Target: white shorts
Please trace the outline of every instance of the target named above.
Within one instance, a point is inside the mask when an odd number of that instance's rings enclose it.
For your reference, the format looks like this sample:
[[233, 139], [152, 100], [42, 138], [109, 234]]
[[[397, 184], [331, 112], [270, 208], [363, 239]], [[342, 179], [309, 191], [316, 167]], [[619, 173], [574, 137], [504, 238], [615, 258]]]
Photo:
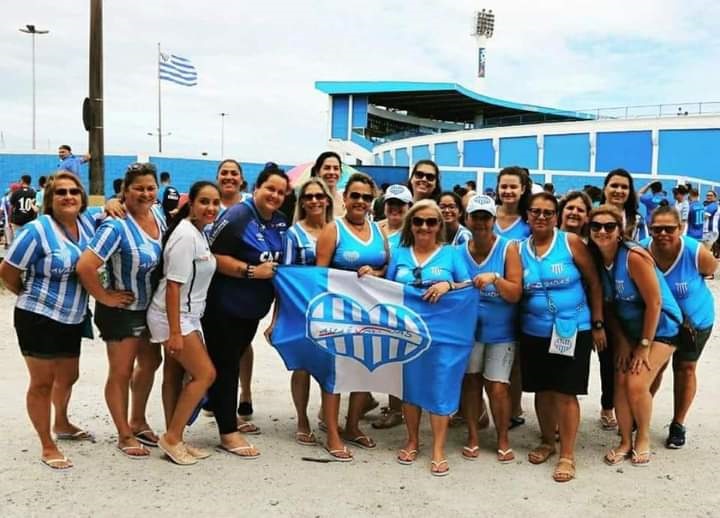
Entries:
[[486, 380], [493, 382], [509, 383], [516, 347], [515, 342], [494, 344], [485, 344], [481, 342], [475, 342], [466, 370], [466, 374], [474, 374], [481, 373]]
[[[166, 314], [150, 307], [147, 313], [147, 323], [151, 338], [151, 343], [165, 343], [169, 337], [169, 328]], [[181, 332], [182, 336], [186, 336], [197, 330], [202, 335], [201, 321], [199, 316], [181, 312], [180, 317]]]

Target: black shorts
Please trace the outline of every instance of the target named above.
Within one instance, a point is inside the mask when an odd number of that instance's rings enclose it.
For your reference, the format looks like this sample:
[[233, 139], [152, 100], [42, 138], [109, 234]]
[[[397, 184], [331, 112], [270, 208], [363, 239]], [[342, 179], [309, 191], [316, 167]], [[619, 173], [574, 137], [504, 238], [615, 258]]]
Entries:
[[149, 337], [149, 333], [146, 320], [146, 310], [128, 310], [120, 308], [111, 308], [96, 301], [95, 310], [94, 321], [100, 332], [100, 336], [105, 342], [118, 341], [128, 338], [144, 338]]
[[74, 324], [68, 324], [62, 323], [45, 316], [16, 307], [14, 311], [14, 323], [22, 356], [44, 359], [67, 358], [79, 358], [81, 341], [84, 323]]
[[522, 386], [524, 392], [532, 392], [553, 391], [570, 395], [582, 395], [587, 394], [592, 346], [592, 331], [578, 331], [574, 358], [549, 353], [550, 337], [537, 337], [521, 333], [520, 337]]
[[711, 336], [712, 326], [702, 330], [694, 330], [693, 335], [687, 327], [681, 326], [677, 341], [677, 348], [673, 355], [673, 364], [680, 362], [698, 362], [705, 345]]

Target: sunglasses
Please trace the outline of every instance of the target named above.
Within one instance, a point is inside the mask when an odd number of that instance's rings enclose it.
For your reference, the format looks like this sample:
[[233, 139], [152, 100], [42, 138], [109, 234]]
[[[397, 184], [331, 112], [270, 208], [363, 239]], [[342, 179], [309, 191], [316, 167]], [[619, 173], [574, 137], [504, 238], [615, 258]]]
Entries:
[[54, 195], [59, 196], [67, 196], [68, 194], [72, 196], [77, 196], [81, 195], [82, 191], [80, 188], [60, 188], [54, 190]]
[[151, 173], [156, 172], [156, 166], [151, 163], [141, 163], [137, 162], [139, 163], [134, 163], [128, 166], [127, 171], [130, 172], [141, 172], [139, 171]]
[[676, 225], [651, 225], [650, 228], [650, 233], [659, 235], [663, 233], [668, 234], [673, 234], [677, 230], [678, 226]]
[[437, 175], [433, 173], [428, 173], [417, 171], [413, 173], [414, 177], [419, 180], [424, 180], [430, 182], [435, 182], [437, 178]]
[[556, 214], [555, 210], [535, 208], [528, 209], [528, 213], [532, 215], [533, 217], [538, 218], [542, 217], [546, 219], [552, 218]]
[[411, 219], [412, 226], [421, 227], [425, 225], [429, 228], [436, 227], [439, 223], [439, 219], [435, 217], [423, 218], [416, 216]]
[[371, 203], [372, 202], [374, 198], [372, 194], [364, 194], [357, 192], [350, 192], [348, 195], [349, 198], [356, 201], [361, 199], [365, 202], [367, 203]]
[[326, 195], [323, 193], [310, 193], [306, 194], [302, 194], [301, 199], [304, 201], [322, 201], [326, 199]]
[[590, 221], [589, 226], [590, 230], [594, 232], [599, 232], [601, 229], [608, 233], [614, 232], [619, 226], [617, 222], [609, 222], [603, 223], [595, 221]]

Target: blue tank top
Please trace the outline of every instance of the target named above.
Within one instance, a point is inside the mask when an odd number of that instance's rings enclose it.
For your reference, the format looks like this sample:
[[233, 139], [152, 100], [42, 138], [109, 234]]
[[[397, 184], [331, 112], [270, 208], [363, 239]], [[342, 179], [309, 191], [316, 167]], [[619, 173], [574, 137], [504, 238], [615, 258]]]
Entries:
[[496, 235], [504, 237], [508, 239], [520, 242], [524, 240], [530, 236], [530, 226], [519, 216], [517, 220], [504, 229], [500, 228], [497, 221], [494, 226], [494, 231]]
[[[502, 298], [494, 284], [489, 284], [479, 291], [479, 299], [476, 326], [475, 340], [485, 344], [507, 343], [516, 341], [517, 304], [509, 303]], [[507, 252], [508, 248], [512, 241], [503, 237], [498, 236], [488, 255], [481, 263], [477, 263], [469, 251], [469, 243], [459, 246], [460, 255], [466, 265], [470, 278], [474, 279], [478, 274], [496, 272], [504, 278]]]
[[390, 253], [392, 255], [394, 249], [400, 246], [401, 231], [399, 230], [386, 236]]
[[455, 246], [461, 245], [466, 243], [472, 239], [472, 234], [469, 229], [468, 229], [462, 225], [460, 225], [452, 240], [449, 244]]
[[366, 265], [376, 269], [382, 268], [387, 262], [387, 255], [385, 247], [385, 238], [375, 222], [369, 222], [371, 233], [370, 237], [366, 242], [360, 239], [347, 228], [343, 217], [339, 217], [335, 219], [337, 232], [336, 247], [330, 266], [336, 268], [344, 270], [355, 271], [361, 267]]
[[470, 280], [465, 264], [461, 259], [458, 249], [449, 245], [442, 245], [429, 257], [421, 264], [417, 261], [411, 247], [401, 246], [395, 249], [392, 255], [388, 269], [386, 273], [386, 278], [400, 283], [422, 287], [427, 287], [437, 282], [445, 281], [454, 282], [465, 282]]
[[555, 316], [562, 319], [576, 320], [578, 331], [589, 330], [591, 320], [581, 273], [574, 263], [566, 232], [556, 229], [550, 246], [543, 256], [538, 258], [534, 251], [533, 239], [529, 238], [520, 244], [521, 258], [523, 269], [523, 298], [521, 304], [522, 332], [529, 335], [541, 337], [551, 337]]
[[[630, 276], [628, 264], [630, 249], [641, 245], [630, 242], [619, 248], [613, 265], [604, 268], [602, 279], [605, 297], [615, 303], [616, 313], [624, 330], [634, 340], [639, 340], [642, 336], [643, 319], [646, 306], [634, 281]], [[679, 326], [682, 321], [682, 314], [680, 308], [674, 298], [663, 275], [655, 265], [656, 278], [659, 284], [662, 302], [662, 309], [655, 335], [659, 337], [675, 337], [679, 331]]]
[[[698, 264], [701, 245], [698, 241], [686, 236], [681, 236], [681, 249], [674, 263], [663, 274], [670, 290], [679, 306], [685, 320], [689, 321], [694, 329], [703, 330], [712, 326], [715, 320], [714, 307], [714, 300], [703, 275], [699, 273]], [[652, 241], [651, 239], [642, 244], [650, 251]]]
[[705, 212], [705, 208], [702, 202], [696, 200], [689, 204], [688, 216], [686, 234], [694, 239], [701, 240], [703, 236], [703, 231]]
[[288, 230], [285, 236], [286, 241], [284, 258], [285, 264], [304, 265], [315, 265], [316, 261], [316, 239], [305, 230], [299, 223], [295, 223]]

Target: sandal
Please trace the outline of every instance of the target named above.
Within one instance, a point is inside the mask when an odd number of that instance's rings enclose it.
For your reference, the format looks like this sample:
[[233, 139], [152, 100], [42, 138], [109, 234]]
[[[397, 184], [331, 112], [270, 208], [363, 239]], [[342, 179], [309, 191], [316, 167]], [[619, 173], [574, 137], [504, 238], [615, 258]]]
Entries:
[[388, 409], [382, 416], [372, 423], [372, 427], [376, 429], [387, 429], [395, 427], [400, 425], [404, 422], [404, 418], [401, 411]]
[[609, 416], [602, 414], [600, 416], [600, 423], [603, 430], [615, 430], [618, 426], [618, 422], [614, 416]]
[[649, 450], [640, 452], [636, 452], [635, 450], [632, 450], [631, 457], [631, 462], [632, 466], [637, 467], [647, 467], [650, 463], [651, 459], [650, 457], [651, 453]]
[[329, 455], [336, 461], [341, 462], [350, 462], [353, 460], [353, 456], [346, 446], [341, 449], [332, 450], [325, 444], [324, 448]]
[[77, 441], [82, 441], [86, 440], [95, 443], [96, 441], [95, 436], [90, 432], [86, 430], [79, 430], [75, 432], [60, 432], [55, 434], [56, 440]]
[[417, 449], [408, 450], [404, 449], [400, 449], [399, 454], [396, 458], [397, 462], [402, 465], [410, 465], [414, 463], [417, 457], [418, 453]]
[[44, 465], [53, 470], [61, 471], [64, 470], [68, 470], [74, 467], [73, 463], [66, 457], [64, 456], [60, 458], [49, 459], [41, 458], [40, 460]]
[[299, 431], [295, 433], [295, 443], [306, 446], [313, 446], [317, 444], [317, 440], [313, 432], [301, 432]]
[[497, 449], [497, 456], [496, 458], [499, 463], [504, 464], [510, 463], [515, 460], [515, 456], [513, 451], [510, 447], [506, 450]]
[[117, 447], [120, 452], [127, 457], [131, 459], [136, 460], [148, 459], [150, 455], [149, 450], [142, 445], [136, 446], [126, 446], [122, 447], [118, 445]]
[[603, 459], [606, 464], [612, 466], [617, 465], [623, 463], [627, 459], [631, 457], [631, 451], [626, 451], [610, 449]]
[[373, 439], [366, 435], [361, 435], [354, 438], [345, 438], [346, 441], [351, 443], [361, 448], [366, 449], [374, 449], [377, 445]]
[[463, 459], [470, 461], [476, 461], [479, 455], [479, 446], [467, 447], [469, 446], [464, 446], [461, 453]]
[[550, 457], [556, 453], [555, 446], [543, 443], [538, 446], [529, 452], [528, 457], [528, 461], [533, 464], [541, 464], [547, 461]]
[[195, 458], [199, 460], [205, 459], [211, 456], [211, 452], [209, 450], [202, 448], [193, 446], [185, 442], [185, 448], [190, 455]]
[[158, 439], [154, 432], [150, 429], [146, 429], [138, 432], [134, 434], [136, 440], [145, 446], [154, 447], [158, 447]]
[[575, 465], [575, 461], [572, 459], [564, 457], [560, 457], [557, 463], [554, 471], [552, 476], [555, 481], [560, 483], [569, 481], [574, 479], [576, 474]]
[[261, 430], [257, 426], [252, 423], [244, 421], [238, 420], [237, 430], [242, 433], [249, 435], [257, 435], [261, 434]]
[[[437, 477], [441, 477], [445, 476], [449, 474], [449, 465], [447, 459], [443, 459], [439, 461], [431, 461], [431, 474]], [[447, 469], [442, 471], [439, 469], [443, 464], [447, 466]]]
[[248, 444], [244, 446], [240, 446], [232, 448], [227, 447], [221, 444], [217, 448], [218, 450], [229, 454], [234, 455], [244, 460], [252, 460], [256, 459], [260, 456], [260, 452], [257, 451], [253, 454], [249, 454], [243, 453], [255, 449], [254, 445]]
[[175, 445], [171, 445], [165, 441], [164, 436], [161, 436], [158, 441], [158, 447], [174, 463], [180, 465], [191, 465], [195, 464], [199, 461], [189, 453], [185, 447], [184, 443], [180, 442]]

